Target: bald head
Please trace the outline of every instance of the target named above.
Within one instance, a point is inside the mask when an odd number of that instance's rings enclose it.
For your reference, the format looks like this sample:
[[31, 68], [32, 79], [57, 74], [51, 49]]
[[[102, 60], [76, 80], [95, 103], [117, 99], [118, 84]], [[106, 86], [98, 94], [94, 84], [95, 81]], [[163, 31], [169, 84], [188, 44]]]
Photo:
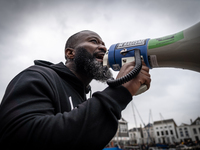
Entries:
[[89, 35], [95, 35], [99, 37], [100, 39], [100, 36], [96, 33], [92, 31], [88, 30], [84, 30], [82, 31], [81, 31], [77, 33], [76, 33], [70, 37], [69, 38], [66, 43], [65, 48], [66, 50], [66, 48], [70, 48], [75, 49], [78, 44], [80, 43], [83, 38]]

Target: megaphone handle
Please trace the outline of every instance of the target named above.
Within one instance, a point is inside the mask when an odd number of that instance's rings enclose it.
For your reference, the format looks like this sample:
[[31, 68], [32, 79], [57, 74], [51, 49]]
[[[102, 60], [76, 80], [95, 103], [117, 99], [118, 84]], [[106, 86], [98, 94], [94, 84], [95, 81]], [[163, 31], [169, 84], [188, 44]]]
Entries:
[[135, 96], [136, 96], [144, 92], [148, 89], [147, 85], [144, 84], [142, 85], [141, 86], [137, 92], [136, 92]]
[[111, 87], [116, 87], [121, 85], [127, 82], [136, 77], [139, 73], [142, 67], [142, 63], [141, 59], [140, 50], [138, 49], [134, 49], [135, 57], [135, 66], [133, 70], [126, 75], [120, 78], [115, 80], [113, 79], [111, 79], [107, 80], [107, 84]]
[[[125, 83], [129, 81], [135, 77], [137, 76], [140, 71], [142, 67], [142, 63], [141, 59], [140, 50], [138, 49], [133, 49], [135, 54], [135, 66], [133, 70], [128, 74], [127, 75], [115, 80], [113, 79], [111, 79], [107, 80], [107, 84], [111, 87], [116, 87]], [[146, 85], [144, 84], [142, 85], [141, 86], [135, 95], [138, 95], [144, 92], [148, 89]]]

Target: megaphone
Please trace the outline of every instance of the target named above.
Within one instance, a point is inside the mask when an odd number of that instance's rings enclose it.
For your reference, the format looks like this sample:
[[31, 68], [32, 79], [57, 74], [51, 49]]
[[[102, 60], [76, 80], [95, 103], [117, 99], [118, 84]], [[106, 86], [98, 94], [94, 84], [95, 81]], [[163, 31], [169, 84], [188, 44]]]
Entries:
[[[154, 68], [163, 67], [170, 67], [187, 69], [195, 71], [200, 72], [200, 22], [187, 29], [177, 33], [170, 35], [158, 38], [152, 39], [146, 39], [127, 42], [113, 44], [106, 53], [104, 57], [103, 64], [105, 66], [110, 67], [115, 71], [119, 71], [124, 64], [135, 60], [136, 56], [135, 55], [136, 50], [139, 50], [142, 57], [145, 63], [150, 69]], [[127, 80], [122, 82], [118, 82], [119, 84], [111, 84], [109, 85], [117, 86], [122, 83], [129, 81]], [[146, 90], [147, 89], [143, 85], [143, 90], [138, 91], [137, 95]], [[116, 80], [111, 82], [116, 83]]]

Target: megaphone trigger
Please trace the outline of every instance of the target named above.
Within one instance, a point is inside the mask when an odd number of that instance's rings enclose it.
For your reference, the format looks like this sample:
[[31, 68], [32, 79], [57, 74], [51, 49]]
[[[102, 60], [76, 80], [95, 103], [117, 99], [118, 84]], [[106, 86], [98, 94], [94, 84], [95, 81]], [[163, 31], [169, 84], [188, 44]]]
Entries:
[[[122, 66], [127, 63], [135, 61], [135, 57], [134, 56], [132, 57], [126, 57], [122, 58], [122, 63], [121, 61], [122, 65]], [[143, 56], [141, 56], [141, 61], [143, 61]]]

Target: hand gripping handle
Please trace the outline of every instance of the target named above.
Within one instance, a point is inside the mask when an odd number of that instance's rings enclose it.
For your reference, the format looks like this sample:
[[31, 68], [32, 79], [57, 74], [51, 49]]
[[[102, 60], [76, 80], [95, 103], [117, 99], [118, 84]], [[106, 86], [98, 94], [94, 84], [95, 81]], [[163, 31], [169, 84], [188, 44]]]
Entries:
[[[126, 75], [120, 78], [116, 79], [116, 80], [112, 78], [113, 79], [109, 79], [108, 78], [107, 83], [110, 87], [116, 87], [121, 85], [127, 82], [136, 77], [139, 73], [142, 67], [142, 63], [140, 51], [139, 49], [132, 49], [134, 50], [135, 62], [135, 66], [133, 70]], [[139, 89], [135, 95], [136, 95], [140, 94], [147, 90], [147, 86], [145, 85], [141, 85], [140, 89]]]

